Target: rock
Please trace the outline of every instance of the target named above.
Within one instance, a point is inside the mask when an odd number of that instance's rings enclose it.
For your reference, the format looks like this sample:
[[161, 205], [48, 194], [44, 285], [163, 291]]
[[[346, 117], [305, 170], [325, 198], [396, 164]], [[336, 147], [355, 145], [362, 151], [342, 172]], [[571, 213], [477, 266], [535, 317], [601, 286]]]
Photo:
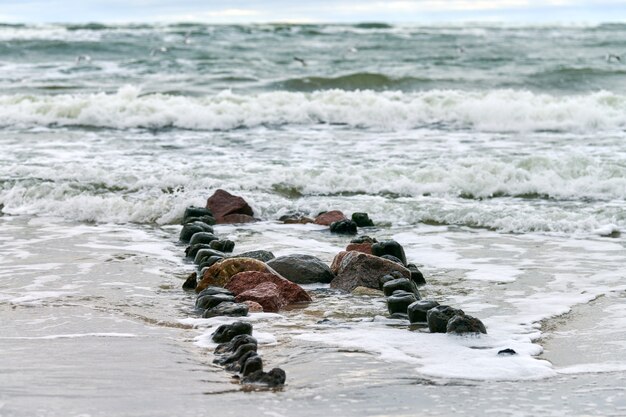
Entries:
[[256, 287], [260, 284], [266, 282], [274, 283], [278, 288], [279, 294], [284, 301], [283, 305], [285, 305], [302, 302], [310, 302], [311, 299], [307, 292], [299, 286], [280, 276], [267, 272], [250, 271], [239, 273], [231, 277], [230, 281], [226, 285], [227, 289], [238, 295]]
[[257, 352], [252, 350], [250, 350], [242, 355], [236, 362], [232, 362], [226, 365], [225, 369], [229, 371], [239, 372], [242, 370], [243, 366], [248, 359], [259, 356]]
[[394, 270], [393, 274], [386, 274], [379, 278], [379, 288], [382, 292], [384, 284], [395, 279], [403, 278], [405, 277], [401, 274], [396, 273]]
[[291, 214], [287, 214], [280, 217], [279, 220], [280, 221], [286, 224], [301, 224], [314, 223], [314, 220], [308, 217], [301, 213], [289, 213]]
[[233, 276], [240, 272], [252, 271], [263, 272], [272, 272], [265, 263], [251, 258], [226, 258], [210, 266], [204, 273], [196, 289], [198, 292], [211, 285], [224, 287], [230, 280]]
[[235, 224], [250, 223], [258, 221], [257, 219], [251, 216], [244, 214], [234, 213], [223, 216], [218, 223], [225, 224]]
[[332, 211], [324, 212], [320, 214], [315, 218], [314, 223], [319, 225], [330, 226], [332, 223], [346, 219], [345, 215], [341, 211], [335, 210]]
[[263, 250], [258, 250], [254, 251], [250, 251], [239, 254], [233, 257], [248, 258], [255, 259], [263, 262], [267, 262], [275, 258], [274, 254], [271, 252]]
[[253, 301], [247, 300], [242, 302], [248, 306], [249, 313], [250, 312], [263, 312], [263, 307], [258, 303]]
[[228, 240], [215, 240], [211, 242], [210, 243], [210, 247], [215, 250], [222, 252], [232, 252], [235, 246], [235, 242]]
[[213, 228], [209, 225], [205, 223], [195, 221], [197, 222], [188, 223], [184, 225], [180, 233], [179, 239], [181, 242], [188, 243], [192, 237], [195, 233], [204, 232], [208, 232], [213, 233]]
[[363, 213], [357, 212], [358, 213], [353, 213], [351, 217], [352, 221], [355, 222], [358, 227], [373, 227], [374, 225], [373, 221], [370, 219], [367, 213]]
[[369, 254], [372, 254], [371, 248], [372, 244], [370, 243], [351, 243], [346, 247], [346, 251], [356, 251]]
[[195, 305], [197, 309], [210, 309], [218, 305], [223, 302], [235, 302], [235, 297], [231, 295], [225, 294], [204, 294], [206, 295], [201, 295], [197, 297]]
[[393, 294], [397, 290], [403, 290], [407, 292], [415, 294], [419, 300], [419, 293], [414, 283], [410, 280], [406, 278], [397, 278], [384, 283], [382, 289], [385, 296], [389, 296]]
[[431, 300], [419, 300], [409, 305], [407, 309], [408, 317], [411, 323], [421, 323], [427, 321], [427, 312], [431, 309], [440, 305], [438, 302]]
[[243, 334], [242, 335], [238, 335], [232, 338], [230, 342], [222, 343], [217, 346], [214, 352], [217, 355], [224, 354], [230, 352], [235, 352], [241, 345], [248, 344], [257, 344], [257, 340], [253, 337], [249, 335]]
[[387, 304], [388, 310], [390, 314], [399, 313], [406, 315], [407, 313], [408, 306], [418, 300], [417, 299], [416, 295], [410, 292], [402, 291], [403, 290], [398, 290], [387, 298]]
[[342, 234], [357, 234], [357, 224], [351, 220], [346, 219], [334, 222], [330, 225], [330, 229], [331, 233]]
[[408, 320], [408, 316], [406, 313], [396, 312], [392, 314], [391, 313], [389, 317], [390, 319], [403, 320]]
[[375, 256], [353, 251], [354, 252], [348, 252], [344, 255], [340, 254], [342, 258], [337, 268], [337, 274], [330, 284], [330, 287], [343, 290], [349, 292], [359, 286], [364, 286], [370, 288], [379, 289], [379, 279], [384, 275], [397, 271], [407, 278], [410, 278], [410, 273], [407, 269], [400, 265], [385, 259]]
[[331, 263], [330, 268], [332, 273], [335, 275], [338, 273], [341, 263], [346, 255], [347, 255], [352, 252], [345, 251], [341, 251], [336, 255]]
[[479, 319], [469, 315], [465, 315], [463, 311], [459, 311], [458, 313], [449, 320], [447, 324], [446, 331], [448, 333], [464, 334], [465, 333], [481, 333], [485, 334], [487, 333], [486, 329], [484, 325]]
[[244, 355], [249, 352], [257, 352], [257, 343], [249, 343], [247, 344], [243, 344], [239, 346], [235, 352], [230, 355], [226, 355], [217, 358], [212, 361], [215, 363], [223, 366], [237, 361]]
[[[218, 223], [225, 223], [224, 218], [229, 215], [238, 214], [248, 216], [247, 218], [251, 218], [254, 214], [251, 208], [244, 199], [238, 196], [235, 196], [222, 189], [217, 189], [211, 197], [208, 198], [206, 207], [212, 212]], [[226, 222], [233, 223], [239, 223], [239, 221], [231, 221]]]
[[299, 254], [294, 254], [278, 257], [267, 262], [268, 266], [277, 272], [283, 277], [293, 282], [300, 284], [305, 284], [321, 282], [322, 283], [330, 283], [334, 277], [329, 267], [319, 259], [311, 255]]
[[424, 285], [427, 283], [426, 282], [423, 275], [418, 269], [416, 265], [411, 263], [407, 265], [407, 267], [408, 268], [411, 274], [411, 280], [417, 285]]
[[212, 341], [216, 343], [226, 343], [231, 341], [235, 336], [242, 335], [251, 335], [253, 329], [251, 324], [246, 322], [237, 321], [230, 324], [225, 324], [218, 327], [213, 333], [211, 337]]
[[504, 356], [509, 355], [516, 355], [517, 353], [514, 349], [508, 348], [501, 350], [496, 354]]
[[371, 237], [367, 235], [362, 235], [357, 237], [356, 237], [351, 240], [350, 243], [357, 244], [367, 243], [372, 244], [377, 243], [377, 239]]
[[404, 265], [401, 260], [394, 256], [390, 255], [386, 254], [388, 255], [382, 255], [381, 258], [386, 259], [404, 266]]
[[241, 373], [244, 378], [249, 375], [255, 372], [263, 372], [263, 365], [262, 358], [258, 355], [252, 355], [246, 359], [241, 369]]
[[446, 305], [439, 305], [427, 311], [427, 321], [430, 332], [435, 333], [446, 333], [447, 329], [447, 325], [449, 320], [460, 312], [462, 313], [462, 310], [456, 309]]
[[232, 296], [236, 296], [230, 291], [224, 288], [220, 287], [213, 286], [209, 286], [201, 291], [198, 295], [197, 298], [207, 295], [213, 295], [220, 294]]
[[189, 242], [190, 246], [192, 246], [198, 244], [209, 244], [211, 241], [218, 240], [218, 237], [216, 236], [211, 232], [200, 232], [195, 234], [191, 237], [191, 238]]
[[185, 218], [182, 224], [186, 224], [196, 222], [201, 222], [205, 223], [209, 225], [214, 225], [216, 224], [216, 220], [214, 217], [210, 216], [202, 216], [198, 217], [193, 217]]
[[360, 286], [351, 291], [352, 295], [359, 296], [372, 296], [381, 297], [385, 295], [382, 291], [375, 289]]
[[183, 217], [182, 224], [189, 223], [190, 218], [213, 217], [212, 213], [209, 209], [201, 207], [190, 206], [186, 208]]
[[265, 385], [269, 387], [278, 387], [284, 385], [286, 379], [286, 375], [285, 371], [279, 368], [274, 368], [267, 373], [260, 371], [256, 371], [251, 373], [243, 378], [243, 383], [250, 384], [260, 384]]
[[207, 269], [217, 262], [218, 262], [225, 258], [221, 256], [211, 256], [207, 258], [204, 258], [200, 264], [198, 265], [198, 269], [201, 271], [199, 275], [201, 278]]
[[194, 263], [199, 265], [200, 264], [206, 259], [212, 256], [218, 256], [223, 258], [225, 255], [223, 252], [210, 248], [206, 249], [202, 249], [198, 250], [194, 259]]
[[205, 310], [203, 314], [203, 318], [209, 318], [217, 316], [223, 316], [236, 317], [247, 316], [248, 312], [248, 305], [241, 303], [227, 302], [223, 302], [212, 308]]
[[253, 288], [240, 293], [236, 297], [236, 302], [251, 301], [256, 302], [262, 306], [264, 312], [278, 312], [287, 302], [282, 298], [277, 285], [269, 281], [261, 283]]
[[372, 254], [376, 256], [390, 255], [394, 256], [399, 259], [402, 263], [402, 265], [406, 265], [407, 263], [406, 257], [403, 249], [401, 245], [397, 242], [393, 240], [387, 240], [372, 244]]
[[[187, 258], [195, 259], [195, 256], [196, 258], [198, 252], [203, 249], [211, 249], [210, 245], [206, 243], [199, 243], [191, 246], [188, 246], [185, 250], [185, 254]], [[199, 234], [198, 232], [196, 235]]]
[[184, 290], [193, 290], [196, 288], [197, 284], [197, 276], [196, 272], [192, 272], [183, 284], [182, 286]]

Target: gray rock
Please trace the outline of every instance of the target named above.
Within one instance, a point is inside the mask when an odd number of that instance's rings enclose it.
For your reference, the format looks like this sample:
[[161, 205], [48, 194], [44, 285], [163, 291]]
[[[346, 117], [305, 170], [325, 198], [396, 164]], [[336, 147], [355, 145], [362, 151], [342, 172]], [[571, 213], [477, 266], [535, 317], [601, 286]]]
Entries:
[[214, 352], [217, 356], [223, 354], [230, 352], [235, 352], [239, 346], [246, 344], [251, 344], [249, 343], [257, 344], [257, 340], [253, 337], [249, 335], [243, 334], [235, 336], [230, 342], [221, 343], [217, 346]]
[[353, 213], [351, 217], [352, 221], [355, 222], [358, 227], [370, 227], [375, 226], [373, 222], [369, 217], [367, 213], [357, 212], [358, 213]]
[[234, 250], [235, 244], [233, 241], [225, 239], [226, 240], [215, 240], [211, 242], [209, 244], [212, 249], [223, 252], [231, 252]]
[[200, 232], [195, 234], [191, 237], [189, 244], [192, 246], [198, 244], [208, 244], [212, 241], [220, 239], [211, 232]]
[[383, 291], [385, 296], [389, 296], [393, 294], [397, 290], [403, 290], [413, 294], [417, 295], [419, 300], [419, 293], [414, 283], [410, 280], [406, 278], [400, 278], [396, 279], [390, 280], [383, 284]]
[[210, 309], [219, 305], [224, 302], [235, 302], [235, 297], [231, 295], [225, 294], [218, 294], [209, 294], [199, 295], [196, 300], [195, 306], [199, 309]]
[[345, 219], [331, 223], [330, 228], [331, 233], [342, 234], [357, 234], [357, 224], [351, 220]]
[[212, 256], [218, 256], [223, 258], [225, 255], [223, 252], [219, 251], [209, 248], [210, 249], [200, 249], [197, 253], [194, 259], [194, 263], [199, 265], [200, 264], [207, 258], [207, 259]]
[[285, 371], [279, 368], [274, 368], [267, 373], [260, 371], [256, 371], [251, 373], [243, 378], [243, 383], [250, 384], [259, 384], [264, 385], [270, 387], [276, 387], [284, 385], [286, 379], [286, 375]]
[[419, 270], [415, 264], [410, 264], [406, 265], [411, 274], [411, 280], [417, 285], [425, 285], [426, 283], [425, 279], [421, 271], [419, 271]]
[[186, 209], [183, 216], [183, 220], [182, 222], [183, 224], [187, 223], [186, 219], [197, 217], [208, 216], [213, 217], [212, 213], [209, 209], [202, 207], [190, 206], [186, 208]]
[[372, 244], [372, 254], [376, 256], [391, 255], [399, 259], [402, 263], [402, 265], [407, 265], [406, 255], [401, 245], [397, 242], [393, 240], [387, 240]]
[[483, 323], [478, 319], [472, 316], [466, 315], [460, 310], [459, 313], [451, 318], [447, 323], [446, 332], [449, 333], [463, 334], [466, 333], [481, 333], [486, 334], [487, 332], [485, 327]]
[[203, 222], [196, 221], [194, 222], [188, 223], [184, 225], [181, 231], [179, 238], [180, 241], [185, 243], [189, 242], [192, 237], [195, 233], [204, 232], [208, 232], [213, 233], [213, 228], [209, 225]]
[[219, 326], [211, 336], [212, 340], [217, 343], [226, 343], [231, 341], [235, 337], [239, 335], [251, 335], [253, 330], [251, 324], [246, 322], [237, 321], [231, 324], [226, 324]]
[[410, 292], [400, 290], [396, 290], [392, 295], [387, 298], [387, 305], [389, 313], [390, 314], [398, 313], [407, 314], [407, 310], [409, 305], [417, 301], [416, 295]]
[[[384, 276], [396, 271], [402, 276], [406, 278], [410, 278], [410, 272], [401, 265], [379, 257], [360, 252], [352, 251], [338, 254], [333, 264], [338, 264], [336, 277], [332, 281], [330, 287], [336, 289], [340, 289], [344, 291], [350, 292], [358, 286], [362, 286], [376, 289], [380, 289], [380, 285], [379, 280]], [[337, 257], [341, 257], [341, 261], [337, 262]]]
[[223, 302], [212, 308], [206, 310], [203, 314], [203, 318], [209, 318], [217, 316], [222, 316], [239, 317], [248, 315], [249, 308], [246, 303]]
[[272, 252], [264, 250], [256, 250], [254, 251], [250, 251], [235, 255], [233, 256], [235, 257], [239, 257], [255, 259], [266, 263], [271, 260], [275, 258], [274, 254]]
[[301, 254], [294, 254], [279, 257], [268, 261], [267, 265], [285, 278], [297, 284], [322, 283], [327, 283], [331, 282], [334, 276], [329, 267], [329, 266], [314, 256]]

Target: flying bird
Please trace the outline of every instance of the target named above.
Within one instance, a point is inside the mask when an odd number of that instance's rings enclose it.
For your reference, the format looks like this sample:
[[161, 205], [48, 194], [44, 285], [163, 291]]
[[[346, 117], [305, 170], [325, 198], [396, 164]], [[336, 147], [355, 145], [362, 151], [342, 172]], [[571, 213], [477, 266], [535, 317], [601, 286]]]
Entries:
[[293, 57], [294, 60], [300, 62], [303, 66], [307, 66], [307, 65], [304, 59], [297, 57]]

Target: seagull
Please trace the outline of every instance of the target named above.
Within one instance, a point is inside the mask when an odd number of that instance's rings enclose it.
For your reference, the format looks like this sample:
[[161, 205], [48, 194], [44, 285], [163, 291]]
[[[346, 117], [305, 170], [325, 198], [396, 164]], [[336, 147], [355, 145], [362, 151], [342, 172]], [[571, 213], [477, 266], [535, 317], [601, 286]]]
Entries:
[[606, 55], [606, 61], [610, 63], [614, 58], [616, 61], [621, 62], [621, 58], [620, 56], [615, 54], [609, 53], [610, 54]]
[[79, 64], [82, 61], [84, 61], [88, 63], [91, 62], [91, 57], [88, 55], [78, 55], [75, 60], [75, 64]]
[[294, 56], [293, 59], [296, 61], [300, 62], [303, 66], [307, 66], [307, 65], [304, 59], [297, 57]]
[[458, 53], [461, 54], [465, 53], [465, 49], [462, 47], [458, 47], [457, 50]]

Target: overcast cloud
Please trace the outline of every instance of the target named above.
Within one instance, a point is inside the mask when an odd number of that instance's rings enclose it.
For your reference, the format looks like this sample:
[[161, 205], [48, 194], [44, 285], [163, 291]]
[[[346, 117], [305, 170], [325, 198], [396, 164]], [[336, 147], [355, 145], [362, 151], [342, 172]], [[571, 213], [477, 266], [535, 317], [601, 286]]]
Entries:
[[360, 22], [364, 21], [407, 22], [501, 21], [508, 22], [579, 22], [626, 21], [626, 0], [502, 0], [498, 1], [478, 0], [400, 0], [396, 1], [364, 0], [313, 1], [261, 0], [254, 1], [196, 0], [30, 0], [11, 1], [0, 0], [0, 20], [7, 22], [41, 23], [46, 22], [155, 22], [192, 21], [216, 23], [278, 22]]

